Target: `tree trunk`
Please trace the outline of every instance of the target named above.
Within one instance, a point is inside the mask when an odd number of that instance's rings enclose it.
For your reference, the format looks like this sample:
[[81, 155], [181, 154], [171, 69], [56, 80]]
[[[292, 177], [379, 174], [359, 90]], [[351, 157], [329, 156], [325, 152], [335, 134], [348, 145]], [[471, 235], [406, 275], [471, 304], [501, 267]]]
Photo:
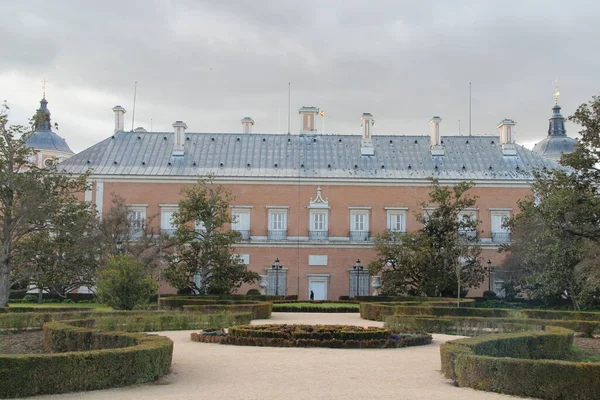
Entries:
[[[1, 253], [0, 258], [0, 307], [4, 307], [8, 306], [8, 302], [9, 298], [11, 284], [10, 283], [10, 269], [8, 257]], [[2, 252], [4, 253], [4, 247]]]

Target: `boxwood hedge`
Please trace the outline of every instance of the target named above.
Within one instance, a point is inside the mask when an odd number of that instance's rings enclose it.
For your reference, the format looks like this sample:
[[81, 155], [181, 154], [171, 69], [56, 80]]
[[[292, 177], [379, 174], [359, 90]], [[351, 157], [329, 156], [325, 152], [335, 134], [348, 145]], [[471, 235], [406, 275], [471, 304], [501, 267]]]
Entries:
[[440, 348], [442, 364], [442, 371], [446, 377], [453, 380], [459, 386], [522, 396], [528, 396], [546, 399], [600, 399], [600, 363], [583, 363], [566, 361], [572, 347], [573, 333], [561, 328], [548, 328], [548, 331], [491, 335], [453, 341], [443, 344]]
[[57, 353], [22, 355], [0, 355], [0, 397], [18, 397], [110, 388], [146, 382], [155, 380], [169, 372], [172, 358], [173, 344], [171, 340], [165, 337], [143, 334], [121, 333], [109, 333], [96, 332], [93, 328], [94, 320], [81, 320], [72, 322], [50, 322], [44, 328], [45, 344], [48, 349]]

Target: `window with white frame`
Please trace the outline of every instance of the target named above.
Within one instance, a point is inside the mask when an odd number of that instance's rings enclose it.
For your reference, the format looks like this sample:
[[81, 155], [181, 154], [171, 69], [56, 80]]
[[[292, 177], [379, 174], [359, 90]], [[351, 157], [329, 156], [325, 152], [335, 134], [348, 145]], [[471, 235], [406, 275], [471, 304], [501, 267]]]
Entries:
[[285, 240], [287, 237], [287, 209], [269, 209], [268, 214], [269, 221], [268, 222], [268, 238], [272, 240]]
[[267, 268], [267, 280], [268, 284], [267, 289], [267, 295], [274, 295], [283, 296], [287, 295], [287, 268], [283, 268], [276, 270], [271, 268]]
[[166, 234], [170, 236], [174, 234], [174, 233], [177, 228], [174, 222], [173, 218], [175, 211], [176, 213], [177, 208], [173, 207], [161, 207], [161, 233]]
[[510, 231], [506, 224], [510, 218], [510, 210], [500, 210], [496, 211], [492, 211], [491, 214], [492, 242], [510, 242]]
[[406, 233], [406, 210], [387, 210], [387, 227], [388, 231]]
[[250, 239], [250, 208], [232, 208], [232, 230], [240, 232], [242, 239], [246, 240]]
[[134, 237], [139, 237], [143, 235], [145, 231], [146, 225], [146, 206], [129, 205], [127, 208], [128, 216], [130, 223], [130, 234]]
[[458, 220], [461, 225], [460, 226], [458, 231], [459, 239], [466, 240], [475, 240], [477, 237], [476, 223], [477, 219], [476, 212], [474, 211], [463, 211], [458, 214]]
[[350, 209], [350, 236], [351, 240], [368, 240], [369, 236], [369, 210], [361, 209]]

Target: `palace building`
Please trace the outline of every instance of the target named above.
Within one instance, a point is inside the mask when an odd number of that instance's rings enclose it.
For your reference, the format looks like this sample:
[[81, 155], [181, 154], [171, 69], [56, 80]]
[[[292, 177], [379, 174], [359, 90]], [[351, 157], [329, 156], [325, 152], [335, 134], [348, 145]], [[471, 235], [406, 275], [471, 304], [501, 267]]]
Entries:
[[[365, 112], [356, 131], [345, 135], [320, 135], [315, 128], [320, 110], [315, 107], [300, 107], [301, 131], [297, 134], [253, 133], [254, 119], [245, 116], [239, 133], [188, 132], [185, 122], [175, 121], [172, 132], [148, 132], [141, 127], [131, 132], [124, 129], [125, 108], [116, 105], [114, 132], [104, 140], [60, 163], [61, 170], [77, 174], [90, 171], [91, 188], [84, 197], [105, 213], [110, 206], [112, 192], [126, 199], [133, 219], [144, 225], [154, 215], [152, 222], [165, 233], [173, 233], [172, 217], [184, 186], [194, 184], [200, 175], [214, 174], [216, 183], [224, 185], [235, 197], [230, 209], [235, 221], [228, 229], [240, 231], [242, 239], [235, 249], [249, 267], [265, 277], [268, 294], [298, 295], [300, 299], [308, 299], [312, 290], [316, 300], [368, 294], [373, 292], [367, 266], [374, 256], [373, 238], [389, 230], [407, 232], [420, 229], [414, 213], [427, 213], [420, 205], [428, 200], [430, 178], [435, 177], [444, 185], [472, 179], [476, 185], [470, 192], [478, 197], [477, 206], [464, 212], [481, 221], [478, 233], [484, 265], [489, 258], [492, 266], [499, 266], [504, 255], [498, 253], [499, 246], [510, 241], [510, 233], [502, 224], [518, 210], [517, 201], [529, 195], [533, 169], [555, 169], [560, 165], [543, 151], [531, 151], [513, 142], [514, 121], [505, 118], [497, 126], [498, 134], [494, 136], [444, 136], [440, 117], [434, 116], [429, 123], [429, 135], [410, 136], [374, 133], [374, 116]], [[503, 283], [501, 271], [497, 269], [481, 287], [470, 290], [470, 295], [479, 295], [489, 287], [501, 293]], [[50, 131], [44, 131], [43, 145], [63, 151], [57, 156], [66, 157], [70, 150], [63, 140]], [[564, 128], [564, 120], [555, 106], [550, 125]], [[282, 268], [271, 268], [277, 258]], [[243, 292], [258, 285], [241, 287]], [[174, 292], [173, 288], [163, 288], [163, 292]], [[47, 110], [44, 98], [41, 110]]]

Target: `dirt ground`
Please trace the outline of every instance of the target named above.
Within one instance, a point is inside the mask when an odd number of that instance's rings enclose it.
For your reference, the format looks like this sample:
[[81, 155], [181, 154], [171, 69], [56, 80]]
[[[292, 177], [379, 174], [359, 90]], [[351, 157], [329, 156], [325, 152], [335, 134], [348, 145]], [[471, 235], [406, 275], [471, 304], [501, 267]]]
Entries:
[[12, 333], [6, 333], [0, 334], [0, 354], [34, 354], [45, 353], [43, 342], [43, 334], [41, 330], [36, 330], [34, 331], [23, 331]]
[[[175, 342], [172, 373], [155, 383], [90, 392], [36, 397], [36, 399], [81, 399], [92, 400], [109, 399], [113, 400], [138, 399], [143, 400], [166, 399], [288, 400], [330, 400], [334, 399], [353, 400], [377, 399], [412, 400], [464, 400], [523, 399], [515, 397], [465, 388], [457, 388], [440, 374], [439, 344], [458, 337], [445, 335], [433, 335], [434, 341], [428, 345], [396, 349], [335, 349], [313, 348], [281, 348], [236, 346], [191, 342], [190, 331], [159, 332]], [[270, 320], [255, 320], [252, 324], [279, 323], [332, 324], [344, 324], [364, 326], [382, 326], [382, 323], [362, 320], [358, 314], [274, 313]]]

